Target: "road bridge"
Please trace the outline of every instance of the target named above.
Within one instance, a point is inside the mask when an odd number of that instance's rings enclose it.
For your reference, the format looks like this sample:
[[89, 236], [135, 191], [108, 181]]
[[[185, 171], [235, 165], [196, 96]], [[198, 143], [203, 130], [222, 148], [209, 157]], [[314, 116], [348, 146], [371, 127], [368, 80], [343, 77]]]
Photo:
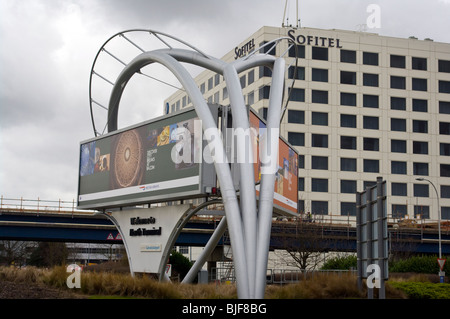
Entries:
[[[0, 240], [37, 241], [47, 241], [118, 244], [122, 243], [119, 233], [110, 220], [94, 211], [82, 211], [75, 209], [75, 202], [18, 200], [13, 205], [5, 203], [5, 199], [1, 197], [0, 206]], [[320, 216], [315, 219], [294, 219], [278, 221], [273, 221], [270, 249], [316, 249], [320, 251], [356, 251], [356, 228], [349, 218], [347, 221], [326, 218]], [[389, 243], [391, 251], [398, 251], [431, 254], [438, 254], [438, 238], [437, 225], [431, 221], [420, 223], [414, 223], [410, 221], [391, 221], [388, 228], [390, 238]], [[206, 217], [194, 216], [183, 229], [176, 242], [176, 246], [205, 246], [221, 218], [216, 215]], [[450, 254], [450, 223], [446, 221], [441, 224], [442, 251], [443, 255]], [[226, 234], [219, 244], [229, 244], [228, 238]]]

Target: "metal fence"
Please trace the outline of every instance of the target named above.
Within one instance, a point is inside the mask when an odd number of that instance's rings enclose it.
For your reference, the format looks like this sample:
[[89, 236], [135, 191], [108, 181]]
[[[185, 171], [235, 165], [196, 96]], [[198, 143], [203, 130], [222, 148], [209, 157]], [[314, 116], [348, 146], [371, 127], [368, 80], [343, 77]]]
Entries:
[[[267, 273], [266, 280], [267, 284], [275, 284], [279, 285], [296, 283], [305, 280], [312, 279], [316, 276], [333, 275], [343, 276], [348, 275], [357, 275], [357, 270], [322, 270], [280, 269], [267, 269]], [[210, 275], [209, 273], [210, 282], [222, 283], [227, 282], [235, 282], [234, 268], [230, 267], [222, 267], [218, 268], [212, 268]]]
[[81, 210], [77, 209], [77, 202], [74, 200], [70, 201], [58, 200], [43, 200], [39, 198], [35, 199], [15, 198], [7, 198], [2, 195], [0, 198], [0, 210], [16, 211], [21, 212], [50, 212], [81, 213], [85, 212], [90, 214], [92, 211], [85, 210]]

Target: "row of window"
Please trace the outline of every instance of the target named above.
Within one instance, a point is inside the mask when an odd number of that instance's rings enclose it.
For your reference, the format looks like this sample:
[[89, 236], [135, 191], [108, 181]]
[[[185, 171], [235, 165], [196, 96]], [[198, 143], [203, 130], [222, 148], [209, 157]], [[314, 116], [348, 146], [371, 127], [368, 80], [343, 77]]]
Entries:
[[[312, 155], [311, 158], [310, 168], [316, 170], [329, 170], [329, 158], [326, 156], [316, 156]], [[357, 158], [348, 158], [340, 157], [340, 171], [349, 172], [358, 172], [362, 171], [357, 167]], [[362, 172], [369, 173], [380, 173], [380, 160], [376, 159], [363, 159], [363, 165]], [[429, 163], [425, 162], [413, 162], [413, 175], [424, 176], [429, 176]], [[391, 161], [391, 174], [407, 174], [407, 169], [408, 163], [405, 161]], [[440, 164], [440, 177], [450, 177], [450, 164]], [[299, 155], [299, 169], [305, 169], [305, 155]]]
[[[329, 57], [328, 48], [320, 47], [311, 47], [311, 58], [314, 60], [319, 60], [328, 61]], [[340, 49], [340, 62], [356, 64], [357, 62], [357, 51], [352, 50]], [[373, 52], [362, 52], [362, 64], [366, 65], [379, 66], [379, 53]], [[428, 71], [428, 59], [421, 57], [411, 57], [411, 69], [416, 70], [421, 70]], [[390, 54], [390, 62], [389, 66], [395, 68], [406, 68], [406, 56]], [[297, 45], [297, 57], [295, 53], [295, 47], [291, 47], [289, 51], [289, 57], [305, 58], [305, 45]], [[438, 59], [438, 72], [450, 73], [450, 61], [446, 60], [442, 60]], [[270, 54], [274, 55], [273, 50]]]
[[[311, 80], [317, 82], [329, 82], [329, 70], [327, 69], [311, 68]], [[340, 84], [357, 85], [357, 72], [351, 71], [340, 71]], [[411, 89], [417, 91], [428, 91], [428, 80], [425, 78], [411, 78]], [[379, 87], [379, 74], [367, 73], [363, 73], [363, 86]], [[390, 75], [390, 87], [396, 89], [406, 89], [406, 77], [402, 76], [396, 76]], [[290, 67], [288, 70], [288, 79], [305, 80], [305, 67], [298, 67], [296, 71], [294, 67]], [[439, 93], [448, 93], [450, 82], [448, 81], [439, 80]]]
[[[311, 133], [311, 147], [324, 148], [329, 148], [328, 134]], [[357, 140], [357, 136], [350, 136], [340, 135], [340, 149], [347, 150], [358, 150]], [[380, 151], [381, 148], [379, 138], [369, 137], [363, 137], [362, 150], [367, 151]], [[395, 153], [408, 153], [407, 148], [407, 140], [395, 139], [390, 139], [391, 143], [390, 152]], [[412, 154], [421, 154], [425, 155], [429, 154], [429, 141], [412, 141]], [[305, 133], [301, 132], [288, 132], [288, 142], [294, 146], [305, 146]], [[439, 145], [439, 155], [444, 156], [450, 156], [450, 144], [441, 142]]]
[[[329, 193], [329, 179], [323, 178], [311, 178], [311, 192], [322, 192]], [[355, 194], [357, 191], [357, 180], [348, 180], [340, 179], [340, 193], [345, 194]], [[391, 182], [391, 196], [408, 196], [407, 193], [408, 183]], [[424, 197], [428, 198], [430, 195], [429, 184], [425, 184], [413, 184], [413, 197]], [[441, 198], [450, 198], [450, 185], [441, 185]], [[305, 178], [299, 176], [298, 183], [298, 191], [305, 191]]]
[[[288, 123], [297, 124], [305, 124], [305, 111], [299, 110], [288, 110]], [[311, 124], [313, 125], [328, 126], [328, 121], [329, 113], [323, 112], [311, 112]], [[340, 114], [340, 126], [348, 128], [357, 128], [357, 115], [349, 114]], [[428, 120], [416, 120], [412, 119], [412, 132], [417, 133], [428, 133]], [[407, 120], [402, 118], [391, 118], [391, 131], [401, 131], [406, 132]], [[378, 121], [378, 117], [368, 116], [363, 116], [363, 128], [368, 129], [378, 129], [379, 126]], [[450, 122], [439, 122], [439, 134], [444, 135], [450, 135]]]
[[[299, 200], [299, 211], [305, 213], [310, 213], [320, 215], [327, 215], [329, 211], [329, 205], [328, 201], [316, 201], [312, 200], [310, 209], [305, 209], [305, 200]], [[340, 202], [340, 216], [356, 216], [356, 202]], [[391, 214], [392, 218], [404, 218], [408, 213], [408, 205], [400, 204], [391, 204]], [[430, 207], [425, 205], [414, 205], [414, 218], [423, 219], [430, 219]], [[446, 220], [450, 220], [450, 207], [445, 207], [441, 207], [441, 219]]]

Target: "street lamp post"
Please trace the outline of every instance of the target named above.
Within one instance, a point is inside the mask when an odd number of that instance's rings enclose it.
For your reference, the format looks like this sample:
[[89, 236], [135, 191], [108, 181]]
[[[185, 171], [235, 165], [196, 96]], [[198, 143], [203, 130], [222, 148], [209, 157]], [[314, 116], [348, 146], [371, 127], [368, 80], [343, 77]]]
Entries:
[[439, 254], [439, 259], [442, 259], [442, 255], [441, 238], [441, 219], [440, 212], [439, 195], [437, 190], [434, 184], [429, 180], [421, 177], [422, 178], [416, 178], [416, 180], [421, 181], [426, 181], [430, 183], [433, 187], [436, 193], [438, 206], [438, 236]]

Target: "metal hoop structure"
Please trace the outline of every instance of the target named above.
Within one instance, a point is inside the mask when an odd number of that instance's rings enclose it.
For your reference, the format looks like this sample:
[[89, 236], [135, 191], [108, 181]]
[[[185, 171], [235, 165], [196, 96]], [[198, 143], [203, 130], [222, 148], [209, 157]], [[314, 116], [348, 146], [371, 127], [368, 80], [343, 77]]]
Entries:
[[[278, 138], [281, 116], [284, 111], [282, 106], [284, 89], [285, 60], [271, 55], [254, 53], [230, 63], [211, 57], [178, 39], [161, 33], [147, 30], [165, 44], [169, 48], [143, 52], [135, 57], [130, 63], [126, 64], [113, 85], [107, 109], [107, 123], [108, 133], [118, 129], [118, 111], [121, 98], [129, 80], [145, 66], [155, 63], [163, 65], [177, 78], [192, 101], [197, 114], [202, 122], [203, 130], [219, 134], [218, 129], [205, 100], [194, 80], [181, 62], [201, 67], [223, 75], [229, 94], [234, 129], [249, 130], [249, 122], [248, 113], [244, 100], [238, 74], [248, 69], [260, 66], [266, 66], [272, 68], [272, 78], [266, 127], [267, 135], [260, 142], [260, 147], [272, 152], [263, 151], [261, 159], [263, 168], [277, 162], [278, 154]], [[214, 159], [214, 164], [221, 192], [232, 249], [236, 276], [238, 298], [263, 298], [264, 294], [273, 207], [275, 173], [262, 173], [260, 186], [259, 203], [256, 202], [252, 153], [246, 150], [246, 145], [251, 145], [250, 136], [248, 140], [238, 139], [237, 154], [245, 154], [246, 161], [240, 163], [240, 201], [238, 201], [231, 174], [228, 159]], [[188, 46], [191, 49], [177, 49], [169, 46], [161, 37], [168, 37]], [[214, 139], [214, 146], [225, 151], [223, 141]], [[292, 41], [288, 38], [282, 38], [266, 44], [276, 46], [281, 40]], [[92, 117], [95, 135], [98, 133]], [[90, 96], [91, 109], [94, 102]], [[205, 134], [208, 143], [210, 137]], [[125, 36], [122, 31], [118, 36]]]

